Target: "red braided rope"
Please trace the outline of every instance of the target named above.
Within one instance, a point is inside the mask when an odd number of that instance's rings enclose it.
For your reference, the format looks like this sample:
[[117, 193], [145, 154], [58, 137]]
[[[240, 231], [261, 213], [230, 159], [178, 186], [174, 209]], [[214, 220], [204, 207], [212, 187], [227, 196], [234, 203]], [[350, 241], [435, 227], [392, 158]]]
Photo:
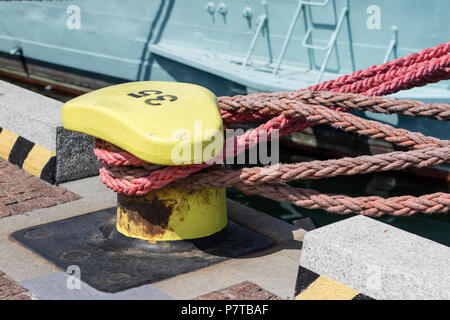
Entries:
[[[151, 190], [161, 188], [173, 181], [187, 176], [211, 165], [222, 163], [224, 159], [233, 157], [245, 150], [253, 147], [264, 140], [271, 140], [273, 130], [278, 130], [279, 136], [288, 135], [294, 132], [303, 130], [305, 123], [281, 115], [272, 119], [253, 130], [248, 131], [242, 135], [229, 138], [225, 141], [223, 152], [210, 162], [190, 165], [170, 166], [152, 171], [150, 175], [129, 181], [112, 177], [108, 172], [108, 166], [143, 166], [148, 165], [148, 163], [130, 154], [107, 142], [97, 139], [95, 143], [94, 152], [101, 163], [100, 170], [100, 178], [103, 183], [116, 192], [123, 193], [129, 195], [142, 195], [147, 193]], [[228, 148], [229, 144], [235, 148]]]
[[373, 87], [371, 85], [378, 76], [379, 80], [383, 74], [389, 74], [391, 78], [385, 76], [385, 81], [393, 80], [395, 76], [395, 71], [407, 67], [414, 66], [423, 62], [426, 62], [434, 58], [438, 58], [445, 55], [450, 52], [450, 42], [438, 45], [432, 48], [427, 48], [417, 53], [413, 53], [403, 57], [378, 65], [373, 66], [363, 70], [356, 71], [349, 75], [341, 76], [334, 80], [326, 81], [322, 83], [311, 86], [306, 90], [317, 91], [348, 92], [359, 93], [363, 93]]

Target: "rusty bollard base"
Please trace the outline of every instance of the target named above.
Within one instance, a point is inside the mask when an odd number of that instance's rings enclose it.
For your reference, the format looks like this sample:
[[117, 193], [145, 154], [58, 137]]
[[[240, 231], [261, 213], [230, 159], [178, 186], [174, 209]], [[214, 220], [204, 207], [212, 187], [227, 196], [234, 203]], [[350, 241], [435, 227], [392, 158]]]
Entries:
[[227, 225], [226, 192], [225, 188], [213, 189], [183, 190], [179, 189], [164, 188], [153, 190], [142, 196], [128, 196], [124, 194], [118, 193], [117, 227], [118, 231], [128, 237], [143, 239], [151, 241], [175, 241], [200, 238], [208, 236], [220, 231]]
[[105, 292], [116, 292], [170, 278], [180, 274], [190, 272], [233, 258], [268, 248], [274, 245], [273, 241], [259, 234], [245, 228], [230, 220], [225, 228], [214, 234], [200, 239], [172, 241], [151, 241], [123, 236], [116, 228], [117, 216], [117, 207], [107, 209], [94, 212], [37, 226], [27, 228], [13, 233], [12, 238], [26, 246], [39, 255], [53, 263], [64, 271], [74, 265], [80, 267], [80, 279], [95, 289]]

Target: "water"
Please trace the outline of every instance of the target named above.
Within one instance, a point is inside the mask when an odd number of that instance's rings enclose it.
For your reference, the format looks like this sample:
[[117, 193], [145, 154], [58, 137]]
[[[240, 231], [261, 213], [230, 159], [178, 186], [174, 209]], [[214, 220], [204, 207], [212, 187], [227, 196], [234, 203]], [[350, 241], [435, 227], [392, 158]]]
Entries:
[[[289, 184], [296, 187], [313, 189], [326, 193], [337, 193], [352, 196], [362, 196], [375, 195], [383, 197], [389, 197], [405, 195], [419, 196], [425, 194], [439, 192], [450, 192], [450, 185], [448, 181], [425, 178], [416, 176], [402, 172], [386, 172], [361, 175], [335, 177], [316, 180], [295, 181]], [[278, 202], [255, 195], [248, 196], [230, 187], [227, 191], [228, 197], [243, 204], [266, 213], [277, 218], [290, 223], [295, 220], [309, 217], [317, 228], [354, 216], [353, 214], [343, 215], [338, 215], [320, 210], [309, 210], [284, 202]], [[448, 246], [450, 245], [450, 213], [433, 215], [417, 214], [407, 217], [396, 217], [386, 215], [375, 219], [393, 226], [429, 239]], [[7, 81], [64, 102], [74, 97], [44, 85], [25, 84], [9, 79], [2, 79]], [[294, 162], [315, 160], [317, 156], [281, 146], [280, 153], [280, 162]]]
[[[336, 193], [357, 196], [377, 195], [385, 197], [411, 194], [417, 196], [429, 193], [439, 192], [448, 192], [449, 188], [443, 182], [439, 183], [430, 179], [421, 179], [413, 176], [409, 177], [386, 173], [378, 173], [376, 174], [359, 175], [344, 177], [338, 177], [316, 180], [297, 181], [291, 185], [298, 187], [314, 189], [326, 193]], [[339, 215], [320, 210], [309, 210], [284, 202], [279, 203], [256, 195], [247, 196], [234, 189], [229, 189], [226, 194], [229, 198], [271, 215], [284, 221], [291, 222], [295, 220], [309, 217], [317, 228], [354, 216], [355, 214]], [[417, 214], [407, 217], [396, 217], [387, 215], [374, 219], [446, 245], [450, 245], [450, 215], [446, 213], [433, 215]], [[290, 152], [285, 150], [281, 152]]]

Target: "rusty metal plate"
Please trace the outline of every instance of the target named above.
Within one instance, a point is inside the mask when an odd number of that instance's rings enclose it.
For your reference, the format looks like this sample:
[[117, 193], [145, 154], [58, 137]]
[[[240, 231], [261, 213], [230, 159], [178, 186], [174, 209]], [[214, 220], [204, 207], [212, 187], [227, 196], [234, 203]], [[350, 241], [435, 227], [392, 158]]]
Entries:
[[274, 241], [230, 221], [224, 229], [214, 235], [200, 239], [151, 243], [144, 240], [125, 237], [116, 230], [116, 207], [24, 229], [13, 233], [11, 237], [65, 271], [70, 266], [75, 265], [80, 268], [81, 280], [96, 289], [105, 292], [116, 292], [166, 279], [177, 275], [197, 270], [226, 260], [270, 247], [274, 245]]

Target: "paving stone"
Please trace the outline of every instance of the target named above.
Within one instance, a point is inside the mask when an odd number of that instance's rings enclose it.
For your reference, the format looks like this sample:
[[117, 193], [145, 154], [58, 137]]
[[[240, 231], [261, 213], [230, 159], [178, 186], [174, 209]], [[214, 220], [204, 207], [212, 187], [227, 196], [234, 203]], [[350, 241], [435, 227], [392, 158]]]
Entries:
[[29, 205], [32, 211], [33, 210], [39, 209], [41, 208], [45, 208], [53, 206], [57, 204], [57, 202], [52, 199], [44, 197], [39, 197], [37, 198], [31, 199], [27, 201], [27, 205]]
[[249, 281], [245, 281], [229, 287], [216, 291], [211, 292], [207, 294], [196, 297], [195, 300], [279, 300], [280, 298], [274, 294]]
[[25, 293], [28, 291], [26, 289], [7, 277], [4, 272], [0, 271], [0, 300], [30, 300], [31, 296], [28, 296], [30, 299], [27, 299]]
[[78, 195], [63, 188], [58, 186], [52, 185], [42, 180], [27, 173], [18, 167], [5, 161], [0, 159], [0, 218], [6, 217], [12, 215], [22, 214], [36, 209], [45, 208], [76, 200], [80, 198]]
[[17, 203], [11, 204], [6, 206], [6, 208], [10, 210], [10, 214], [13, 215], [21, 214], [27, 212], [31, 210], [31, 208], [27, 203], [23, 202], [21, 203]]
[[[41, 195], [41, 193], [36, 190], [27, 190], [23, 192], [15, 195], [14, 194], [14, 198], [19, 202], [29, 200], [40, 197]], [[25, 186], [21, 185], [22, 190], [27, 186]]]
[[[14, 204], [18, 202], [14, 197], [9, 196], [5, 196], [5, 197], [0, 198], [0, 204], [1, 206], [5, 206]], [[0, 187], [1, 189], [1, 185]]]
[[0, 218], [2, 218], [7, 217], [11, 215], [11, 211], [7, 208], [4, 206], [0, 205]]
[[32, 296], [28, 294], [24, 293], [20, 294], [7, 297], [7, 300], [33, 300]]
[[196, 300], [230, 300], [230, 298], [229, 296], [219, 292], [213, 292], [197, 297]]

